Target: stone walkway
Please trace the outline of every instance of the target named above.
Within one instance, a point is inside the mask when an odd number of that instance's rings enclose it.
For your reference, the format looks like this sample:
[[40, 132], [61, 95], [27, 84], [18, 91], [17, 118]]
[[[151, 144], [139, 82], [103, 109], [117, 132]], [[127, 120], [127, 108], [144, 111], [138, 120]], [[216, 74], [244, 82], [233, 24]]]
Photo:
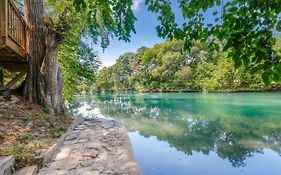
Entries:
[[63, 141], [49, 163], [39, 171], [38, 175], [98, 175], [102, 174], [115, 175], [139, 175], [141, 173], [135, 161], [130, 141], [126, 129], [119, 123], [113, 120], [108, 120], [97, 118], [83, 120], [81, 124], [77, 125]]

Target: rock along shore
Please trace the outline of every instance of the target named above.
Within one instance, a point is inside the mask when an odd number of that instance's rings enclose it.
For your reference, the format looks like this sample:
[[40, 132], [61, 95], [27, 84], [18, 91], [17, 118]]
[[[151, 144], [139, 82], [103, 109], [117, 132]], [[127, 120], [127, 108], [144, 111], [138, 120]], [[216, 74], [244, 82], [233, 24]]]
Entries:
[[94, 118], [90, 119], [84, 119], [75, 126], [67, 134], [55, 149], [55, 153], [51, 157], [47, 164], [39, 171], [38, 175], [104, 175], [140, 175], [142, 174], [134, 158], [133, 152], [126, 128], [119, 123], [113, 120], [109, 120], [98, 118]]

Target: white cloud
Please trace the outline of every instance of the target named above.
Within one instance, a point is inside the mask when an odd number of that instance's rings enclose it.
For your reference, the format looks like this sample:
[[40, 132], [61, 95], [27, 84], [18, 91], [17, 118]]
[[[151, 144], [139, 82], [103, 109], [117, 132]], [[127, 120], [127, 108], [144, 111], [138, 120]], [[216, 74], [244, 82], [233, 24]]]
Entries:
[[132, 10], [136, 12], [139, 11], [140, 11], [141, 7], [140, 9], [140, 6], [143, 1], [144, 0], [133, 0]]

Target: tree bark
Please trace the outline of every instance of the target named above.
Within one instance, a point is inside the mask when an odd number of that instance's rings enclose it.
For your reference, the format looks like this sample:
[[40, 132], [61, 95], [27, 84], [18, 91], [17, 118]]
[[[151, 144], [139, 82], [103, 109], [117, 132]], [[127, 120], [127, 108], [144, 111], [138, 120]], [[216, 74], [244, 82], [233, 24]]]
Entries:
[[46, 27], [44, 23], [44, 11], [43, 0], [24, 0], [25, 6], [25, 14], [27, 22], [29, 26], [28, 39], [28, 53], [29, 51], [28, 60], [29, 63], [27, 77], [23, 95], [28, 101], [33, 102], [48, 108], [54, 113], [60, 114], [64, 112], [64, 105], [62, 97], [62, 79], [58, 62], [58, 49], [60, 38], [59, 34], [52, 30]]

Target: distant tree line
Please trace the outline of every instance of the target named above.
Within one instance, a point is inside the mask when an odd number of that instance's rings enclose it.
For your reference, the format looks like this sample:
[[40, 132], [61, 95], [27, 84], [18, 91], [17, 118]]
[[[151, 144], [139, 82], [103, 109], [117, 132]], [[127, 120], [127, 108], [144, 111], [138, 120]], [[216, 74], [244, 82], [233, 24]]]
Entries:
[[[189, 52], [183, 50], [184, 42], [177, 40], [170, 40], [161, 44], [157, 44], [152, 48], [140, 47], [136, 53], [126, 53], [120, 56], [112, 67], [105, 67], [99, 71], [94, 87], [95, 91], [100, 92], [122, 92], [126, 91], [149, 92], [156, 91], [160, 92], [167, 91], [211, 91], [224, 90], [228, 91], [237, 90], [257, 90], [281, 86], [281, 82], [272, 81], [267, 83], [263, 80], [264, 70], [255, 70], [255, 74], [251, 69], [242, 65], [235, 69], [234, 60], [228, 57], [228, 52], [221, 50], [217, 51], [209, 47], [209, 43], [204, 43], [197, 41], [193, 41], [193, 46]], [[279, 39], [275, 48], [279, 56], [280, 54], [280, 39]]]

